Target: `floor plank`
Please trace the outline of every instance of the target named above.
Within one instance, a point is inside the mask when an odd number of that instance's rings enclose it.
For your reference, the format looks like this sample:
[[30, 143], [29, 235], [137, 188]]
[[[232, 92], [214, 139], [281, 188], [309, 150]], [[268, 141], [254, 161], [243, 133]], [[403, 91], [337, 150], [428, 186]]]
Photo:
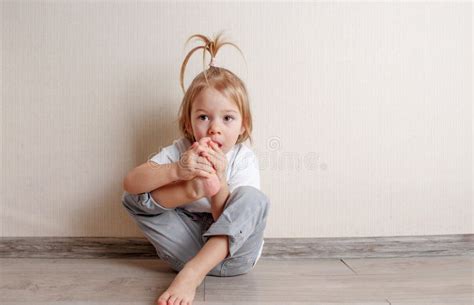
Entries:
[[392, 305], [397, 304], [415, 304], [419, 305], [424, 304], [474, 304], [473, 296], [474, 292], [472, 283], [473, 277], [474, 261], [474, 257], [470, 256], [445, 256], [443, 257], [428, 257], [394, 258], [354, 259], [344, 259], [345, 263], [359, 275], [373, 275], [390, 274], [396, 276], [392, 280], [390, 289], [387, 292], [387, 298]]
[[318, 303], [330, 302], [345, 303], [388, 304], [383, 293], [379, 291], [373, 292], [369, 284], [377, 284], [369, 279], [360, 278], [356, 275], [339, 260], [332, 259], [306, 260], [285, 260], [285, 261], [261, 259], [253, 270], [249, 273], [236, 277], [217, 278], [211, 277], [206, 277], [206, 301], [215, 301], [222, 300], [223, 295], [227, 301], [241, 301], [244, 295], [247, 302], [253, 303], [258, 302], [307, 302]]
[[[347, 303], [323, 302], [324, 303], [318, 302], [255, 302], [249, 303], [244, 301], [240, 302], [214, 301], [195, 301], [192, 305], [389, 305], [388, 301], [383, 303], [377, 302], [376, 303], [370, 302], [357, 303], [351, 302]], [[3, 305], [69, 305], [100, 305], [111, 304], [104, 302], [82, 302], [78, 301], [64, 302], [34, 302], [33, 304], [30, 302], [12, 302], [0, 303]], [[137, 302], [113, 302], [113, 305], [156, 305], [149, 302], [142, 301]]]
[[[1, 272], [0, 283], [0, 304], [7, 302], [17, 302], [22, 301], [30, 304], [44, 302], [51, 304], [58, 302], [66, 302], [65, 304], [76, 304], [73, 302], [87, 301], [87, 303], [96, 302], [103, 304], [110, 304], [118, 302], [136, 302], [136, 304], [150, 304], [167, 288], [177, 274], [159, 259], [47, 259], [8, 259], [0, 259]], [[196, 293], [196, 300], [204, 300], [204, 285], [201, 284]]]
[[445, 275], [450, 274], [463, 274], [467, 275], [472, 274], [472, 270], [474, 265], [474, 256], [440, 256], [438, 257], [422, 257], [400, 258], [381, 258], [359, 259], [344, 259], [343, 261], [358, 274], [391, 274], [428, 273], [441, 273]]
[[443, 297], [439, 298], [413, 299], [397, 300], [393, 300], [389, 301], [391, 305], [470, 305], [474, 304], [474, 299], [471, 297], [470, 299], [465, 297], [449, 297], [447, 298]]
[[[233, 277], [220, 277], [208, 276], [198, 289], [194, 305], [241, 305], [245, 304], [260, 305], [363, 305], [408, 305], [443, 304], [472, 305], [473, 287], [473, 268], [474, 258], [470, 256], [441, 257], [383, 258], [353, 259], [294, 259], [286, 260], [267, 258], [261, 258], [254, 269], [250, 273]], [[103, 305], [107, 304], [152, 305], [157, 297], [168, 287], [176, 273], [159, 259], [47, 259], [4, 258], [0, 260], [0, 305]]]
[[[238, 301], [244, 294], [246, 299], [251, 302], [260, 301], [273, 302], [291, 301], [334, 302], [405, 302], [424, 303], [442, 301], [446, 304], [462, 304], [471, 301], [473, 291], [472, 278], [471, 258], [440, 258], [434, 261], [430, 258], [413, 258], [393, 259], [381, 259], [374, 263], [371, 258], [357, 263], [349, 259], [348, 266], [360, 273], [354, 274], [338, 275], [321, 270], [321, 260], [298, 262], [292, 261], [284, 263], [266, 260], [260, 261], [252, 272], [237, 278], [232, 277], [220, 279], [210, 278], [206, 280], [206, 300], [219, 300], [220, 296], [225, 295], [228, 301]], [[408, 266], [420, 266], [411, 272]], [[397, 265], [400, 270], [406, 270], [397, 272]], [[421, 273], [420, 269], [426, 270]], [[422, 263], [426, 259], [427, 263]]]

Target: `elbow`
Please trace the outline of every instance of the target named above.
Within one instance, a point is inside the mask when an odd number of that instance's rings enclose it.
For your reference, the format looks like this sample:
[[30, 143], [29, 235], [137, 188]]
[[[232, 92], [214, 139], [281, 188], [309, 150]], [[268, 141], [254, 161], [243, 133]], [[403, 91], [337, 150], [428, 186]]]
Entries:
[[122, 189], [127, 192], [130, 193], [129, 187], [128, 183], [129, 183], [127, 178], [126, 176], [122, 183]]
[[131, 184], [130, 174], [128, 174], [124, 179], [122, 183], [122, 186], [123, 190], [130, 194], [135, 194], [135, 192]]

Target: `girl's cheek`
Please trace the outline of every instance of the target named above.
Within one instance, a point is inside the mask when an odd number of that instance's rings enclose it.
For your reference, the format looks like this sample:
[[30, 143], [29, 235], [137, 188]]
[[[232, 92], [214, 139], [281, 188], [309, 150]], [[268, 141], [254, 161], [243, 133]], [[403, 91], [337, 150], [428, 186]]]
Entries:
[[206, 126], [206, 122], [200, 121], [198, 121], [194, 124], [197, 126], [201, 128], [205, 127]]

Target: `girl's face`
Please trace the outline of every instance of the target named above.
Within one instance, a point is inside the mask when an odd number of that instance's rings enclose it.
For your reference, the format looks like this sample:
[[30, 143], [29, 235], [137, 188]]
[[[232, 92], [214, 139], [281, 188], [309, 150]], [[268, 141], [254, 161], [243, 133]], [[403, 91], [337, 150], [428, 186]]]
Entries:
[[242, 125], [242, 118], [236, 104], [231, 100], [227, 98], [214, 88], [206, 88], [201, 91], [194, 101], [191, 110], [191, 132], [194, 136], [195, 140], [198, 141], [204, 137], [210, 137], [213, 141], [218, 143], [221, 150], [225, 153], [231, 150], [237, 141], [238, 137], [245, 131]]

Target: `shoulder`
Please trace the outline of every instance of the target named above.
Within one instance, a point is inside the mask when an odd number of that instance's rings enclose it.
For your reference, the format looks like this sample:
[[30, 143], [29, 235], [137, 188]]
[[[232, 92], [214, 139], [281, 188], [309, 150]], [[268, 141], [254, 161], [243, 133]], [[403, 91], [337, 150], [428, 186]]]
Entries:
[[171, 146], [180, 153], [180, 154], [184, 152], [190, 147], [192, 143], [187, 138], [183, 137], [180, 138], [175, 140], [174, 140], [172, 145]]
[[260, 177], [258, 159], [255, 153], [252, 148], [242, 143], [234, 146], [235, 149], [233, 161], [231, 167], [230, 177], [228, 181], [229, 187], [229, 191], [232, 192], [236, 188], [240, 186], [248, 185], [260, 189]]
[[157, 163], [161, 164], [175, 162], [179, 160], [183, 152], [185, 152], [191, 144], [189, 140], [183, 137], [173, 141], [173, 143], [160, 149], [160, 151], [153, 156], [151, 160]]
[[258, 159], [253, 149], [243, 143], [240, 143], [234, 146], [234, 165], [239, 168], [241, 169], [251, 165], [255, 166], [256, 164], [258, 167]]
[[256, 155], [254, 151], [251, 147], [248, 146], [243, 143], [241, 143], [235, 146], [237, 146], [238, 155], [241, 156], [251, 156], [256, 158]]

